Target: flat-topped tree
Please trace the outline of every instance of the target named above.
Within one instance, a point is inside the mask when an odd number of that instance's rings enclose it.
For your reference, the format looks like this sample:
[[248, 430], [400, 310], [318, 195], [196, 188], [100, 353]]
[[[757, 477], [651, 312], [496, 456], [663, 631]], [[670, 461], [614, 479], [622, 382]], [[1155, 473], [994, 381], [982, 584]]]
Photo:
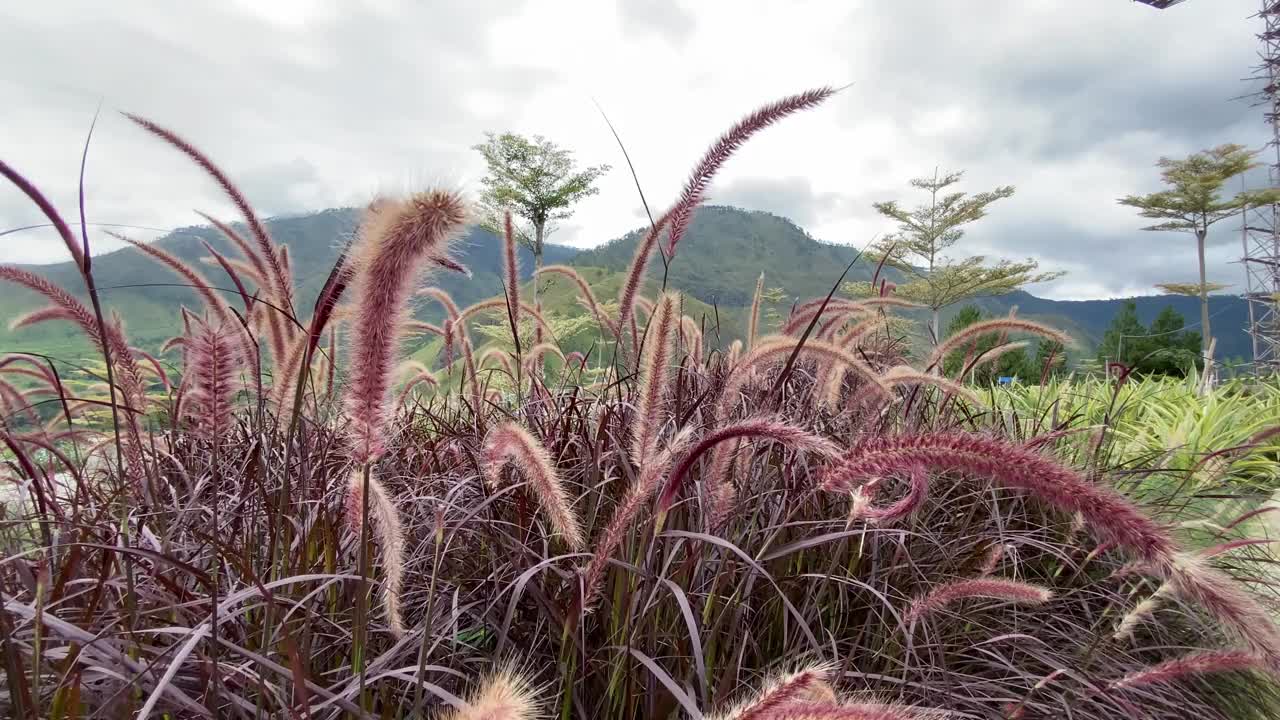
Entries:
[[1003, 186], [982, 193], [949, 192], [948, 188], [960, 182], [964, 172], [953, 172], [941, 176], [935, 171], [934, 176], [910, 180], [911, 186], [929, 193], [927, 201], [909, 210], [893, 201], [874, 203], [873, 207], [882, 215], [898, 222], [898, 231], [877, 242], [875, 249], [886, 261], [904, 272], [910, 280], [896, 289], [898, 295], [926, 306], [933, 312], [930, 328], [935, 346], [940, 338], [939, 316], [941, 308], [972, 297], [1007, 294], [1027, 284], [1057, 278], [1061, 273], [1037, 273], [1038, 264], [1031, 259], [1021, 262], [1003, 260], [991, 265], [983, 255], [957, 259], [944, 254], [964, 236], [964, 226], [985, 217], [989, 205], [1014, 194], [1013, 186]]
[[[482, 155], [488, 166], [488, 174], [481, 180], [485, 188], [480, 199], [483, 225], [501, 234], [503, 211], [509, 211], [526, 224], [515, 224], [514, 230], [517, 240], [533, 253], [536, 270], [541, 268], [545, 240], [555, 230], [554, 221], [570, 218], [574, 204], [598, 192], [594, 182], [611, 168], [607, 164], [578, 169], [570, 151], [539, 135], [529, 138], [509, 132], [503, 134], [486, 133], [486, 141], [473, 147]], [[537, 291], [535, 282], [534, 297], [536, 303]]]
[[1210, 367], [1209, 349], [1211, 340], [1208, 294], [1218, 288], [1206, 280], [1205, 247], [1208, 230], [1213, 224], [1239, 214], [1243, 208], [1280, 202], [1280, 193], [1275, 190], [1243, 191], [1229, 198], [1222, 197], [1223, 187], [1227, 181], [1259, 165], [1255, 160], [1258, 152], [1236, 144], [1226, 144], [1193, 154], [1184, 159], [1161, 158], [1156, 164], [1161, 170], [1161, 180], [1168, 189], [1145, 195], [1131, 195], [1118, 199], [1121, 204], [1139, 209], [1141, 217], [1162, 221], [1142, 229], [1149, 231], [1188, 232], [1196, 238], [1200, 282], [1192, 284], [1168, 284], [1164, 289], [1179, 294], [1195, 294], [1201, 300], [1201, 350], [1206, 368]]

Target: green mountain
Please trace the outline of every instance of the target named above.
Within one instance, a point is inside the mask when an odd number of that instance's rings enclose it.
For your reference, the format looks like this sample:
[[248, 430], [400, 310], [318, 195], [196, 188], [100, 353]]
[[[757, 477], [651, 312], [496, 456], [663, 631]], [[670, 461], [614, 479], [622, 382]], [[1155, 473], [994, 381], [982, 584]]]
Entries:
[[[853, 247], [819, 242], [790, 220], [767, 213], [712, 206], [699, 210], [666, 275], [666, 285], [686, 294], [686, 312], [705, 327], [708, 346], [723, 346], [745, 334], [747, 312], [759, 273], [764, 270], [766, 288], [782, 288], [782, 299], [764, 308], [765, 325], [776, 324], [796, 302], [827, 295], [858, 250]], [[181, 279], [140, 252], [131, 248], [94, 257], [94, 270], [106, 307], [122, 314], [133, 343], [153, 349], [179, 330], [181, 305], [200, 306], [192, 291], [178, 285]], [[348, 208], [267, 220], [272, 237], [287, 246], [296, 283], [298, 314], [305, 319], [338, 254], [350, 238], [360, 211]], [[1017, 305], [1019, 315], [1051, 324], [1070, 332], [1089, 353], [1117, 311], [1120, 300], [1054, 301], [1019, 292], [1005, 296], [979, 299], [976, 303], [992, 314], [1004, 314]], [[462, 306], [500, 293], [500, 243], [494, 235], [476, 227], [458, 244], [457, 255], [473, 272], [470, 278], [447, 272], [438, 273], [433, 282], [447, 289]], [[613, 300], [643, 232], [643, 228], [587, 251], [548, 245], [544, 262], [573, 264], [585, 274], [602, 303]], [[30, 350], [68, 357], [84, 354], [88, 344], [67, 323], [51, 323], [10, 332], [6, 323], [0, 330], [0, 351]], [[222, 269], [199, 261], [208, 254], [201, 241], [232, 255], [227, 243], [211, 227], [182, 228], [157, 241], [158, 246], [198, 266], [216, 287], [233, 287]], [[1219, 357], [1248, 356], [1251, 343], [1244, 331], [1247, 306], [1239, 297], [1216, 296], [1211, 303]], [[543, 299], [547, 313], [565, 318], [582, 313], [571, 283], [556, 277], [543, 286]], [[1198, 316], [1197, 300], [1178, 296], [1136, 297], [1140, 318], [1147, 323], [1164, 307], [1171, 304], [1192, 323]], [[31, 293], [7, 285], [0, 294], [0, 316], [11, 319], [44, 304]], [[70, 263], [27, 267], [76, 293], [82, 285]], [[579, 324], [565, 326], [578, 335], [560, 339], [568, 351], [589, 349], [598, 338]], [[650, 268], [647, 294], [655, 294], [663, 283], [663, 261], [655, 256]], [[858, 261], [845, 280], [866, 280], [875, 272], [872, 263]], [[415, 314], [422, 320], [439, 320], [442, 311], [432, 303], [422, 303]], [[522, 275], [528, 280], [533, 264], [529, 252], [521, 250]], [[958, 307], [943, 314], [944, 324]], [[884, 274], [897, 280], [895, 270]]]

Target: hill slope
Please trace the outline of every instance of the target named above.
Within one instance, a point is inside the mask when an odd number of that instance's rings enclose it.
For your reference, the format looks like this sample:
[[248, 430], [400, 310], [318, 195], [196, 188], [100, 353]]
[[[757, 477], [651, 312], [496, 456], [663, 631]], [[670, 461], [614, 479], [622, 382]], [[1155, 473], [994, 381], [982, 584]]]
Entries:
[[[785, 316], [794, 302], [826, 295], [857, 252], [857, 248], [820, 242], [789, 220], [767, 213], [709, 205], [698, 212], [667, 274], [667, 284], [696, 300], [687, 309], [709, 329], [707, 343], [713, 347], [742, 336], [757, 277], [763, 269], [767, 288], [783, 288], [783, 300], [765, 308], [766, 319]], [[95, 257], [94, 268], [106, 307], [122, 313], [134, 344], [152, 349], [176, 332], [180, 324], [179, 307], [199, 306], [192, 292], [176, 285], [181, 279], [132, 248]], [[269, 231], [288, 248], [297, 284], [299, 315], [305, 318], [321, 285], [356, 225], [359, 210], [348, 208], [267, 220]], [[1059, 326], [1080, 340], [1083, 352], [1090, 352], [1120, 306], [1120, 300], [1054, 301], [1019, 292], [1005, 296], [979, 299], [976, 303], [992, 314], [1004, 314], [1017, 305], [1020, 315]], [[500, 293], [500, 251], [497, 237], [475, 227], [458, 245], [458, 256], [472, 270], [472, 278], [442, 271], [433, 278], [463, 305]], [[612, 300], [644, 229], [640, 229], [585, 252], [554, 245], [547, 246], [545, 263], [570, 263], [584, 270], [602, 302]], [[11, 332], [6, 324], [0, 328], [0, 351], [31, 350], [70, 356], [82, 354], [88, 346], [73, 328], [60, 322]], [[1238, 296], [1215, 296], [1211, 302], [1219, 358], [1248, 356], [1251, 344], [1244, 330], [1248, 307]], [[199, 266], [215, 286], [232, 287], [222, 270], [198, 262], [206, 253], [201, 240], [224, 252], [229, 246], [212, 227], [183, 228], [157, 241], [157, 245]], [[1170, 304], [1192, 323], [1198, 316], [1197, 300], [1178, 296], [1135, 297], [1139, 315], [1145, 323]], [[0, 316], [11, 319], [43, 304], [34, 295], [7, 285], [0, 294]], [[70, 263], [27, 267], [78, 293], [79, 277]], [[568, 315], [579, 312], [571, 293], [553, 288], [546, 296], [549, 312]], [[866, 280], [874, 271], [874, 265], [859, 260], [845, 279]], [[655, 257], [649, 276], [650, 293], [655, 292], [663, 280], [663, 262]], [[441, 312], [432, 303], [423, 303], [416, 314], [421, 319], [438, 320]], [[522, 275], [527, 279], [532, 271], [532, 255], [521, 249]], [[897, 272], [888, 270], [885, 275], [897, 280]], [[957, 308], [944, 312], [944, 323]]]

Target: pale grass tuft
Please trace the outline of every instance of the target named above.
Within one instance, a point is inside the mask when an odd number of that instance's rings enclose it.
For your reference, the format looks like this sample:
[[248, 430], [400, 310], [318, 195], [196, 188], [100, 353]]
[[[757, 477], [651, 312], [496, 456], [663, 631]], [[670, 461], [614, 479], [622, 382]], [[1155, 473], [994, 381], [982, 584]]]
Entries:
[[726, 711], [710, 716], [708, 720], [761, 720], [774, 711], [788, 704], [801, 702], [824, 701], [828, 696], [833, 703], [837, 699], [829, 683], [835, 670], [833, 665], [824, 663], [808, 666], [767, 679], [758, 691], [754, 692]]
[[631, 461], [640, 467], [656, 450], [661, 424], [663, 394], [667, 388], [667, 376], [671, 368], [672, 347], [680, 320], [677, 294], [663, 293], [649, 321], [647, 335], [639, 369], [637, 392], [636, 416], [630, 449]]
[[467, 699], [464, 707], [452, 709], [442, 716], [442, 720], [532, 720], [538, 716], [537, 691], [531, 682], [511, 669], [501, 669], [482, 681], [476, 691]]
[[[404, 537], [399, 513], [380, 482], [369, 470], [368, 483], [368, 515], [371, 529], [380, 549], [377, 556], [382, 564], [384, 576], [382, 592], [382, 600], [389, 628], [396, 637], [402, 637], [406, 631], [401, 611], [401, 592], [404, 568]], [[354, 469], [349, 476], [347, 499], [348, 523], [353, 533], [360, 538], [362, 520], [365, 515], [364, 500], [365, 475], [360, 469]]]
[[760, 308], [764, 289], [764, 279], [765, 275], [762, 271], [757, 281], [750, 311], [747, 340], [745, 345], [749, 349], [754, 346], [758, 333]]
[[585, 544], [580, 524], [572, 508], [565, 485], [553, 463], [547, 448], [516, 422], [506, 422], [491, 430], [484, 444], [482, 469], [491, 487], [496, 488], [500, 482], [502, 470], [509, 461], [525, 477], [552, 527], [571, 549], [579, 549]]

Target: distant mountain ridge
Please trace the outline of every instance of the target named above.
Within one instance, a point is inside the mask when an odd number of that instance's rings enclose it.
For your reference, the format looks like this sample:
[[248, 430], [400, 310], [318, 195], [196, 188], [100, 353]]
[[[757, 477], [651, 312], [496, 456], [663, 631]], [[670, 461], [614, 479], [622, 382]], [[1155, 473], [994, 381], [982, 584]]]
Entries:
[[[722, 322], [723, 337], [739, 336], [759, 273], [764, 271], [766, 287], [782, 287], [787, 299], [773, 309], [784, 315], [791, 302], [825, 296], [858, 252], [857, 248], [818, 241], [791, 220], [768, 213], [721, 206], [700, 208], [665, 276], [666, 284], [706, 303]], [[182, 280], [134, 248], [129, 248], [95, 257], [94, 270], [106, 307], [120, 311], [135, 345], [154, 348], [179, 330], [179, 306], [199, 307], [193, 292], [177, 286]], [[268, 219], [267, 226], [274, 239], [288, 246], [297, 287], [298, 312], [304, 319], [335, 260], [356, 227], [360, 210], [340, 207], [311, 214]], [[1007, 296], [980, 298], [974, 302], [992, 314], [1004, 314], [1016, 305], [1019, 314], [1054, 324], [1075, 335], [1087, 352], [1098, 342], [1123, 300], [1054, 301], [1018, 291]], [[493, 234], [475, 227], [456, 246], [457, 257], [471, 269], [472, 278], [441, 271], [430, 281], [449, 291], [462, 306], [500, 293], [500, 244]], [[613, 288], [630, 262], [643, 229], [639, 229], [587, 251], [549, 244], [543, 256], [546, 264], [568, 263], [581, 268], [599, 268], [601, 285]], [[1248, 357], [1251, 345], [1245, 330], [1248, 306], [1239, 296], [1214, 296], [1210, 302], [1219, 358]], [[158, 246], [199, 267], [214, 286], [232, 287], [222, 269], [199, 262], [207, 253], [202, 241], [219, 250], [234, 254], [216, 230], [208, 227], [181, 228], [156, 241]], [[39, 350], [52, 353], [84, 346], [74, 329], [61, 322], [11, 332], [6, 325], [0, 328], [0, 351]], [[1199, 313], [1197, 299], [1178, 296], [1134, 297], [1140, 318], [1147, 323], [1170, 304], [1193, 325]], [[33, 294], [7, 285], [0, 295], [0, 314], [11, 319], [43, 304]], [[77, 293], [82, 288], [74, 267], [69, 263], [26, 267]], [[858, 261], [845, 280], [869, 280], [875, 268], [870, 262]], [[649, 272], [650, 284], [661, 285], [664, 274], [663, 260], [655, 257]], [[534, 269], [530, 252], [521, 249], [522, 276], [527, 280]], [[440, 310], [428, 303], [415, 313], [422, 319], [438, 319]], [[614, 297], [608, 292], [599, 292], [602, 301]], [[889, 278], [897, 279], [897, 271], [887, 270]]]

